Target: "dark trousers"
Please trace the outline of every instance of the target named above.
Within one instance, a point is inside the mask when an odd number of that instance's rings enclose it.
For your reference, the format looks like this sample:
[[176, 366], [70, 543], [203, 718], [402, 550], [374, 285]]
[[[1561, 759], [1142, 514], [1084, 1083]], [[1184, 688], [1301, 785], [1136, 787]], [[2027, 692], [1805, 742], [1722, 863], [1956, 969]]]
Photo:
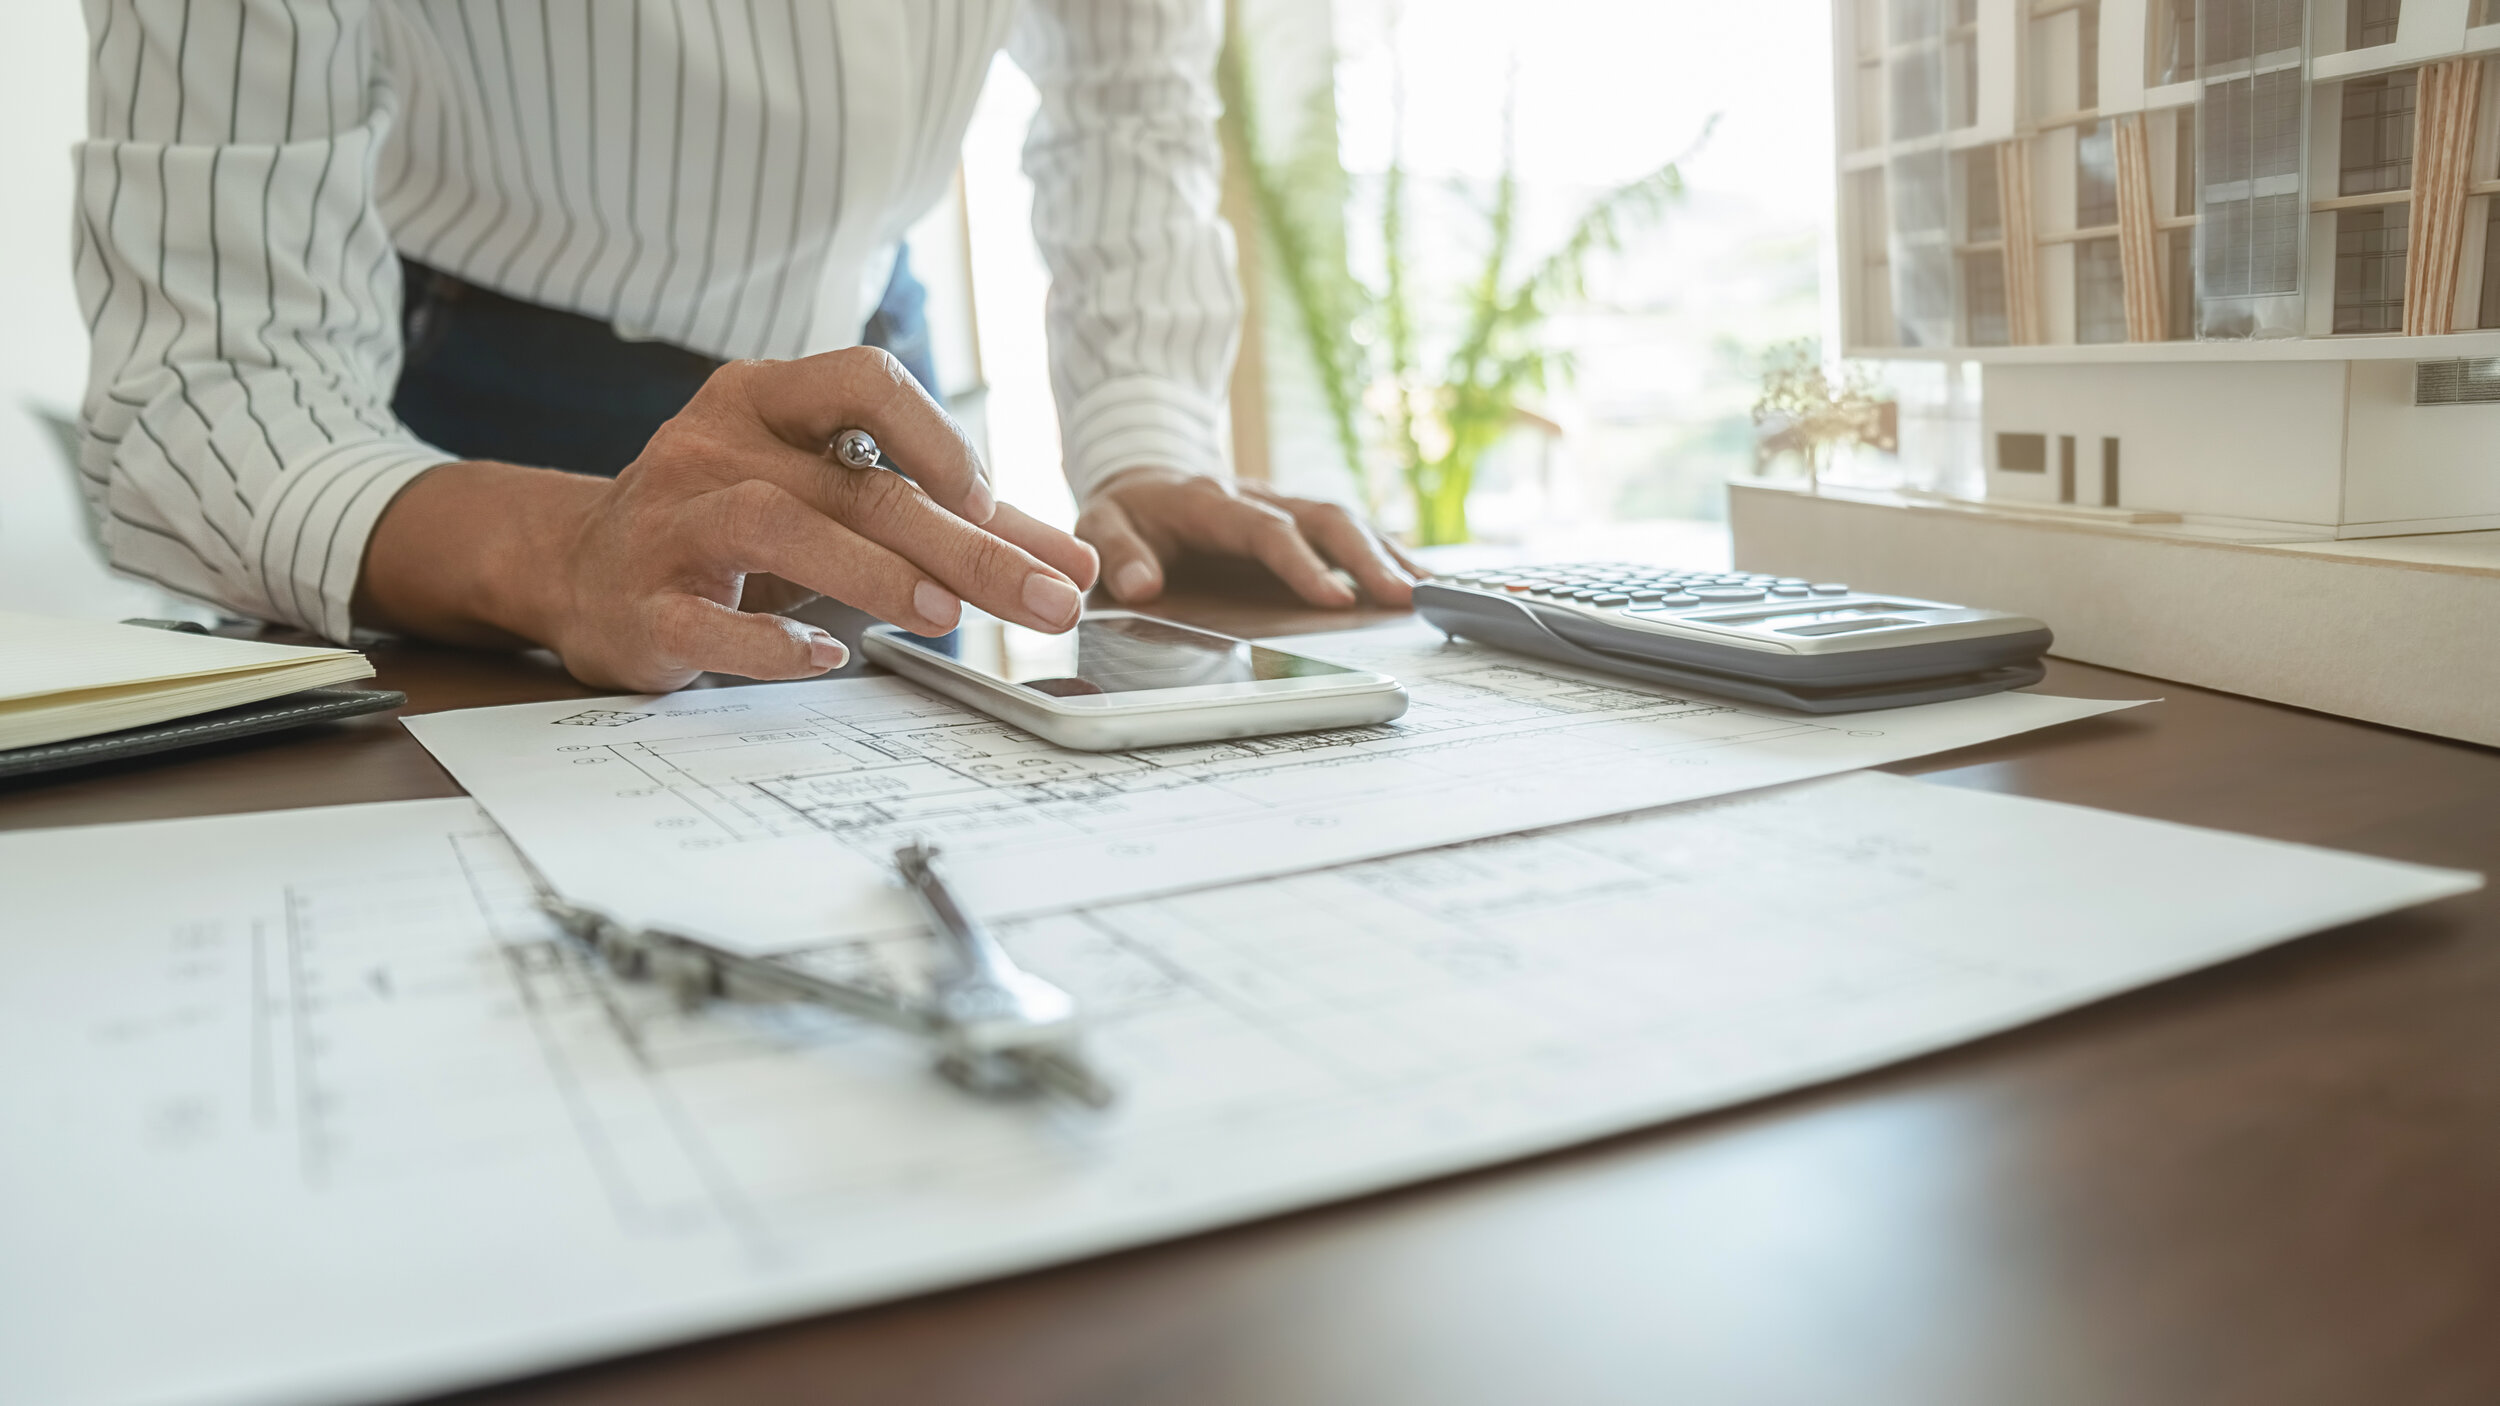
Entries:
[[[414, 433], [457, 456], [613, 477], [639, 456], [651, 436], [692, 398], [720, 361], [667, 343], [624, 341], [604, 322], [507, 297], [403, 259], [405, 356], [392, 410]], [[935, 398], [938, 394], [925, 315], [925, 291], [909, 268], [907, 251], [898, 251], [893, 277], [861, 340], [892, 352]], [[820, 601], [791, 613], [830, 631], [854, 651], [844, 674], [858, 669], [858, 635], [873, 619], [836, 602]]]
[[[456, 455], [612, 477], [637, 457], [654, 432], [688, 402], [720, 361], [667, 343], [626, 341], [597, 319], [552, 310], [482, 289], [413, 261], [403, 260], [405, 358], [392, 409], [421, 438]], [[925, 292], [901, 250], [886, 292], [861, 338], [896, 355], [933, 396], [938, 395], [925, 314]]]

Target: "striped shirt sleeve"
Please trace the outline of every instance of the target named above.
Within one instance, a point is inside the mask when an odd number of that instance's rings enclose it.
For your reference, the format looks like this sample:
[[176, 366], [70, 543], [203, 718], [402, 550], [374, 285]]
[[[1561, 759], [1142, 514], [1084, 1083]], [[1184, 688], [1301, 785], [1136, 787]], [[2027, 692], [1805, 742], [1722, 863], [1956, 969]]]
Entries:
[[1041, 101], [1025, 150], [1024, 168], [1035, 184], [1033, 227], [1052, 278], [1047, 315], [1065, 470], [1079, 503], [1113, 473], [1147, 464], [1205, 473], [1225, 472], [1224, 403], [1241, 317], [1232, 232], [1218, 214], [1221, 162], [1214, 125], [1219, 103], [1212, 73], [1221, 35], [1221, 0], [1034, 0], [1013, 34], [1010, 53], [1035, 81]]
[[77, 285], [92, 337], [80, 470], [116, 567], [238, 612], [346, 639], [351, 598], [367, 539], [393, 494], [449, 456], [419, 441], [389, 413], [401, 355], [398, 262], [373, 202], [377, 157], [397, 107], [382, 70], [371, 0], [85, 0], [91, 45], [89, 137], [75, 149]]

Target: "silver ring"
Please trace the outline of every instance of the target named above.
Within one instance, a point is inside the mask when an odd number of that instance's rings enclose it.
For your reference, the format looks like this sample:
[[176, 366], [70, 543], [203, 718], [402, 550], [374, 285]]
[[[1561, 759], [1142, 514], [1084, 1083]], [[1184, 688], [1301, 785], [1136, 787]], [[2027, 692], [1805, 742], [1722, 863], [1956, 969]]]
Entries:
[[873, 469], [880, 467], [880, 449], [872, 436], [864, 430], [856, 428], [846, 428], [837, 433], [828, 446], [826, 455], [838, 463], [857, 469]]

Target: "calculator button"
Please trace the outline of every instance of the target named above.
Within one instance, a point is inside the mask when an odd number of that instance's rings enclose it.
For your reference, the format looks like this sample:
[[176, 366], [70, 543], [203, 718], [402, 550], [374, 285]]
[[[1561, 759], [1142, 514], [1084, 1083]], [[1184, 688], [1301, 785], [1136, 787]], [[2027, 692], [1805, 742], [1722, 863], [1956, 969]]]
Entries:
[[1656, 588], [1644, 587], [1628, 592], [1633, 601], [1644, 603], [1650, 603], [1659, 601], [1668, 593]]
[[1776, 584], [1781, 586], [1798, 587], [1806, 587], [1811, 583], [1805, 578], [1782, 577], [1777, 579]]
[[1712, 602], [1759, 600], [1765, 594], [1760, 587], [1741, 585], [1717, 585], [1694, 588], [1691, 593], [1697, 600]]
[[1599, 608], [1613, 608], [1630, 604], [1633, 599], [1630, 595], [1618, 592], [1609, 592], [1586, 597], [1586, 603]]
[[1846, 594], [1851, 590], [1849, 586], [1843, 583], [1813, 583], [1810, 588], [1813, 593], [1818, 594], [1835, 595]]
[[1699, 598], [1688, 593], [1672, 593], [1653, 603], [1643, 603], [1632, 607], [1632, 613], [1663, 613], [1669, 610], [1689, 607], [1704, 604]]
[[1771, 594], [1783, 597], [1804, 597], [1810, 594], [1808, 588], [1802, 584], [1796, 585], [1781, 584], [1770, 587]]
[[1499, 589], [1509, 593], [1531, 593], [1538, 589], [1535, 585], [1525, 583], [1513, 582], [1501, 585]]

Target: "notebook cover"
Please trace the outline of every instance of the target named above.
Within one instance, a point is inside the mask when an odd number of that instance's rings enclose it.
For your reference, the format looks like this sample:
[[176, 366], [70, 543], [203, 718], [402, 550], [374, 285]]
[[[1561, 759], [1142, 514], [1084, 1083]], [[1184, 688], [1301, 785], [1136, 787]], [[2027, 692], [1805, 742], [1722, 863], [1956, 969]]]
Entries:
[[305, 690], [242, 706], [141, 727], [31, 747], [0, 750], [0, 780], [155, 753], [395, 708], [406, 702], [406, 694], [391, 690], [326, 687]]

